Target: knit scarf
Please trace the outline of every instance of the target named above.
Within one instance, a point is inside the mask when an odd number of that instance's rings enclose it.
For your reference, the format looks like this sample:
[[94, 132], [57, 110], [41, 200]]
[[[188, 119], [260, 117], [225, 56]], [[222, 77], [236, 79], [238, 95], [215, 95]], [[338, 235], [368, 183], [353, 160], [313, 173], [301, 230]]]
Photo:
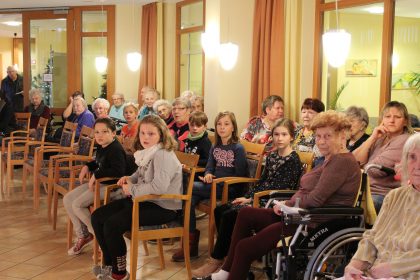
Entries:
[[202, 138], [204, 134], [206, 131], [203, 131], [203, 132], [195, 136], [192, 136], [191, 133], [189, 133], [187, 138], [192, 141], [198, 140], [198, 139]]
[[45, 107], [45, 105], [42, 100], [40, 104], [37, 109], [35, 109], [33, 104], [30, 104], [29, 107], [29, 112], [30, 112], [32, 116], [40, 117], [44, 111]]
[[153, 157], [156, 152], [161, 149], [162, 149], [162, 147], [161, 143], [160, 143], [146, 149], [141, 150], [137, 151], [134, 153], [135, 163], [140, 167], [145, 167]]

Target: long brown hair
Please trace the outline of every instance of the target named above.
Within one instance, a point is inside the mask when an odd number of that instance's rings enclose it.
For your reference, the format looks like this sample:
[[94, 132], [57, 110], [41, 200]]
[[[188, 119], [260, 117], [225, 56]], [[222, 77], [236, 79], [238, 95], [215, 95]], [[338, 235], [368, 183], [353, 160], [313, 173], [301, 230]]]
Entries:
[[155, 115], [147, 115], [141, 120], [140, 121], [138, 125], [138, 132], [135, 138], [134, 143], [134, 148], [137, 150], [141, 150], [145, 148], [141, 145], [139, 134], [140, 134], [140, 128], [142, 124], [150, 124], [156, 127], [158, 131], [160, 136], [160, 141], [158, 141], [162, 144], [163, 148], [169, 151], [173, 151], [177, 150], [177, 146], [178, 146], [175, 140], [172, 136], [164, 121], [159, 117]]
[[225, 112], [219, 112], [215, 119], [214, 125], [215, 129], [215, 145], [220, 145], [222, 144], [221, 137], [218, 135], [217, 130], [217, 122], [222, 118], [226, 116], [228, 116], [230, 119], [233, 125], [234, 129], [231, 137], [229, 140], [229, 144], [238, 143], [239, 141], [237, 123], [236, 118], [233, 112], [227, 111], [223, 111]]

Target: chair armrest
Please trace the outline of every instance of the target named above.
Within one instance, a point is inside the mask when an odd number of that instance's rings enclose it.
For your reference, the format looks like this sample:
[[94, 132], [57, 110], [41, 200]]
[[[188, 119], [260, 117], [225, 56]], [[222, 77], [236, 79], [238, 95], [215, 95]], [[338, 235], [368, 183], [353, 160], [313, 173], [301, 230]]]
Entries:
[[110, 199], [110, 195], [111, 191], [115, 190], [116, 189], [117, 189], [122, 187], [116, 184], [114, 184], [106, 186], [105, 191], [104, 201], [104, 205], [109, 203]]
[[94, 202], [94, 210], [96, 210], [99, 206], [100, 208], [100, 184], [105, 182], [110, 181], [118, 180], [120, 178], [118, 177], [101, 177], [103, 178], [96, 179], [95, 181], [95, 185]]
[[270, 192], [270, 198], [274, 198], [278, 199], [281, 198], [283, 200], [289, 199], [298, 191], [296, 190], [275, 190]]
[[24, 134], [28, 136], [29, 136], [29, 132], [26, 130], [16, 130], [10, 133], [10, 138], [13, 138], [15, 134], [22, 133], [20, 134]]
[[187, 200], [191, 198], [187, 195], [177, 194], [164, 194], [160, 195], [152, 194], [147, 194], [149, 195], [144, 195], [137, 197], [134, 198], [133, 201], [135, 205], [139, 203], [140, 202], [151, 200], [169, 200], [167, 199], [176, 200], [174, 199], [183, 200]]
[[328, 215], [348, 216], [355, 215], [362, 215], [363, 213], [363, 208], [358, 207], [344, 206], [328, 206], [324, 207], [318, 207], [314, 208], [304, 209], [298, 212], [302, 215], [306, 215], [308, 214], [312, 216], [315, 215], [323, 215], [321, 216]]
[[266, 191], [261, 191], [254, 194], [253, 199], [253, 206], [254, 208], [258, 208], [260, 205], [260, 201], [261, 197], [269, 196], [274, 192], [278, 190], [264, 190]]
[[196, 167], [196, 172], [198, 173], [206, 171], [205, 170], [205, 168], [203, 167]]

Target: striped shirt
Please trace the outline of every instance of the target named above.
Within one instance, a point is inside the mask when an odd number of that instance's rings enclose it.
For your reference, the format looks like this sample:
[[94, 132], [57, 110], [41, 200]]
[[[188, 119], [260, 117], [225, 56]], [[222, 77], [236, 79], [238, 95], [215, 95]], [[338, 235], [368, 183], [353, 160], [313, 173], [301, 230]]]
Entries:
[[378, 217], [372, 229], [367, 231], [363, 234], [363, 238], [360, 242], [356, 253], [353, 258], [358, 260], [365, 261], [374, 266], [380, 263], [389, 263], [391, 266], [392, 276], [402, 278], [407, 280], [420, 279], [420, 191], [418, 191], [411, 186], [405, 186], [393, 190], [386, 196]]

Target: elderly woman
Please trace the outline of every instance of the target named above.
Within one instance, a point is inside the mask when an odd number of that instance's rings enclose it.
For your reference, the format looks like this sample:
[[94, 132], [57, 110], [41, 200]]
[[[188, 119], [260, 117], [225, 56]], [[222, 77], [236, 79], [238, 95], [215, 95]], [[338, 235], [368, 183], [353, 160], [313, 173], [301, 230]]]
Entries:
[[365, 232], [362, 239], [359, 243], [358, 249], [352, 260], [345, 270], [345, 280], [359, 279], [364, 273], [374, 278], [387, 278], [392, 277], [406, 279], [420, 279], [420, 244], [419, 240], [420, 232], [420, 186], [420, 134], [414, 134], [405, 143], [402, 154], [402, 168], [403, 174], [402, 187], [392, 190], [385, 198], [382, 208], [376, 221], [372, 229]]
[[78, 123], [78, 125], [76, 131], [76, 138], [78, 138], [80, 134], [81, 130], [84, 125], [92, 128], [95, 122], [95, 120], [94, 116], [88, 109], [87, 103], [86, 102], [83, 98], [79, 97], [78, 97], [73, 100], [73, 113], [77, 116], [73, 119], [73, 123]]
[[247, 125], [239, 137], [250, 142], [262, 144], [266, 144], [266, 153], [270, 152], [272, 148], [272, 141], [271, 132], [273, 124], [278, 120], [284, 117], [284, 104], [283, 99], [279, 96], [275, 95], [271, 95], [266, 98], [263, 102], [262, 106], [263, 116], [254, 116], [249, 120]]
[[[406, 106], [402, 103], [395, 101], [391, 101], [386, 104], [382, 110], [380, 117], [381, 124], [375, 128], [371, 136], [357, 149], [353, 153], [362, 166], [370, 164], [377, 164], [394, 169], [400, 161], [401, 154], [404, 144], [412, 132], [408, 112]], [[390, 175], [382, 171], [374, 169], [370, 169], [368, 173], [370, 181], [371, 191], [376, 211], [379, 212], [385, 195], [394, 188], [400, 187], [400, 182], [395, 180], [393, 175]]]
[[172, 125], [174, 121], [174, 119], [172, 113], [172, 106], [169, 102], [169, 101], [162, 99], [158, 99], [153, 105], [153, 109], [156, 114], [159, 115], [160, 118], [163, 119], [168, 127]]
[[112, 95], [112, 98], [113, 104], [111, 107], [109, 111], [109, 117], [124, 121], [125, 121], [124, 115], [123, 110], [124, 112], [124, 107], [125, 99], [123, 94], [119, 93], [116, 93]]
[[351, 124], [350, 132], [349, 133], [349, 137], [346, 144], [348, 150], [351, 152], [358, 148], [361, 144], [369, 138], [369, 135], [365, 133], [367, 127], [369, 123], [369, 119], [367, 111], [362, 107], [351, 106], [345, 112]]
[[109, 101], [103, 98], [96, 98], [94, 102], [92, 104], [92, 108], [94, 112], [96, 120], [98, 118], [103, 118], [108, 117], [108, 111], [110, 107], [110, 105]]
[[29, 91], [29, 95], [30, 103], [29, 105], [25, 107], [24, 112], [28, 112], [31, 113], [30, 125], [31, 133], [31, 134], [34, 133], [39, 121], [40, 117], [47, 118], [45, 119], [50, 119], [51, 115], [50, 116], [51, 113], [50, 108], [46, 105], [44, 104], [43, 99], [43, 95], [40, 89], [36, 89], [34, 88]]
[[173, 136], [177, 141], [179, 145], [179, 150], [184, 152], [185, 145], [184, 141], [187, 139], [189, 132], [189, 117], [191, 108], [191, 104], [189, 100], [185, 98], [176, 98], [172, 104], [172, 112], [174, 119], [173, 124], [168, 127], [170, 131]]
[[191, 107], [191, 112], [197, 112], [195, 111], [204, 112], [204, 98], [201, 96], [194, 95], [191, 99], [191, 103], [192, 109]]
[[[350, 206], [354, 203], [360, 182], [360, 171], [358, 163], [352, 154], [344, 146], [347, 131], [350, 127], [350, 123], [343, 114], [332, 111], [327, 111], [316, 116], [311, 125], [311, 130], [315, 131], [316, 143], [325, 159], [322, 165], [317, 166], [301, 178], [299, 190], [291, 199], [280, 203], [292, 207], [299, 198], [301, 208], [306, 208], [337, 205]], [[228, 255], [220, 271], [201, 279], [217, 279], [221, 280], [232, 279], [246, 279], [252, 261], [260, 258], [271, 250], [275, 248], [281, 237], [281, 232], [285, 235], [292, 235], [296, 229], [297, 225], [285, 225], [282, 220], [282, 213], [278, 204], [272, 209], [246, 207], [240, 210], [235, 224]]]

